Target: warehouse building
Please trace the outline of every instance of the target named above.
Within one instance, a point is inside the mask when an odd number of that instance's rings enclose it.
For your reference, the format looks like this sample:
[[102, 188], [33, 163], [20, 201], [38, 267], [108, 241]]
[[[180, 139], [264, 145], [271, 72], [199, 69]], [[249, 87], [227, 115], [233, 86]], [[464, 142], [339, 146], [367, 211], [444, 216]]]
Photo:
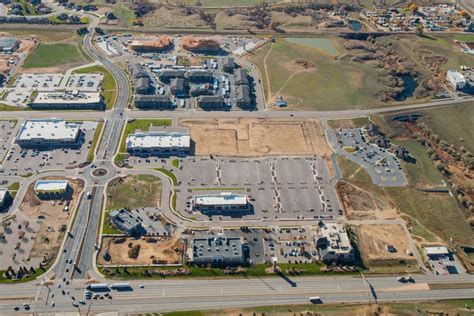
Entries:
[[8, 206], [9, 205], [11, 200], [11, 196], [6, 188], [0, 188], [0, 211], [4, 211]]
[[18, 49], [20, 43], [18, 39], [13, 37], [0, 37], [0, 52], [7, 53], [11, 53]]
[[37, 180], [34, 187], [34, 192], [39, 198], [44, 200], [49, 199], [62, 199], [66, 197], [71, 190], [68, 181], [64, 180]]
[[225, 110], [229, 108], [228, 104], [225, 101], [224, 97], [220, 95], [213, 95], [211, 96], [202, 96], [198, 97], [197, 102], [199, 107], [200, 107], [204, 110], [214, 110], [216, 109]]
[[176, 79], [172, 79], [170, 85], [170, 92], [175, 96], [181, 98], [183, 98], [187, 96], [187, 83], [185, 79], [183, 78], [174, 78]]
[[72, 91], [58, 92], [37, 92], [36, 96], [32, 96], [32, 100], [30, 101], [29, 106], [34, 109], [77, 109], [81, 110], [90, 109], [98, 109], [96, 110], [104, 109], [105, 105], [102, 101], [102, 98], [99, 92], [83, 92], [76, 90]]
[[30, 148], [43, 148], [66, 147], [79, 147], [81, 144], [81, 131], [79, 124], [57, 119], [39, 119], [35, 120], [28, 120], [22, 123], [17, 135], [16, 141], [21, 147]]
[[192, 263], [200, 265], [206, 265], [210, 264], [213, 266], [236, 266], [245, 264], [246, 260], [243, 248], [243, 242], [242, 238], [231, 238], [223, 236], [211, 236], [206, 238], [195, 238], [192, 242], [192, 247], [188, 251], [188, 258]]
[[133, 155], [149, 157], [147, 156], [184, 156], [189, 154], [191, 142], [190, 136], [188, 133], [174, 132], [154, 131], [156, 132], [140, 132], [128, 135], [126, 142], [126, 148], [129, 153]]
[[114, 210], [109, 212], [109, 218], [113, 224], [117, 226], [120, 230], [129, 235], [138, 235], [145, 231], [142, 227], [141, 222], [138, 218], [132, 215], [128, 210], [124, 209], [120, 209], [118, 210]]
[[135, 107], [142, 109], [159, 109], [163, 110], [166, 109], [174, 109], [176, 106], [171, 100], [169, 96], [159, 95], [137, 95], [134, 100]]
[[219, 194], [209, 194], [197, 195], [193, 196], [192, 203], [194, 209], [204, 214], [208, 215], [223, 214], [235, 217], [240, 216], [243, 214], [251, 212], [253, 209], [252, 205], [248, 201], [247, 195], [241, 194], [236, 194], [228, 192], [222, 192]]
[[454, 89], [459, 90], [466, 88], [467, 82], [466, 78], [459, 72], [455, 70], [448, 70], [447, 73], [447, 80]]
[[343, 225], [338, 223], [328, 223], [326, 224], [321, 222], [319, 226], [319, 232], [316, 238], [315, 242], [318, 249], [320, 257], [322, 261], [329, 264], [340, 263], [353, 263], [355, 259], [354, 255], [354, 251], [347, 233]]

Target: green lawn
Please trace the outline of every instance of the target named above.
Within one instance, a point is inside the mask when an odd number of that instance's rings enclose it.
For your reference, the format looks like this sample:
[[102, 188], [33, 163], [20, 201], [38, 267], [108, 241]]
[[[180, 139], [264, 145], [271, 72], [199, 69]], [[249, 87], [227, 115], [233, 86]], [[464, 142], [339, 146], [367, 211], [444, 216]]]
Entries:
[[179, 159], [173, 159], [172, 162], [173, 167], [174, 167], [179, 169], [180, 165], [180, 163]]
[[104, 212], [104, 220], [102, 230], [102, 234], [122, 234], [124, 233], [120, 230], [116, 228], [109, 225], [109, 211], [107, 210], [105, 211]]
[[[354, 62], [337, 60], [321, 53], [317, 50], [303, 45], [294, 44], [284, 40], [279, 40], [275, 43], [270, 43], [257, 50], [249, 58], [259, 68], [262, 75], [262, 82], [267, 100], [271, 106], [278, 96], [283, 96], [290, 108], [314, 110], [338, 110], [355, 108], [359, 106], [366, 107], [375, 107], [381, 104], [377, 96], [384, 87], [378, 76], [378, 72], [372, 66]], [[305, 70], [294, 63], [298, 60], [307, 61], [315, 66]]]
[[99, 122], [93, 136], [91, 147], [89, 150], [88, 154], [87, 159], [88, 162], [92, 162], [94, 160], [95, 150], [97, 146], [99, 139], [99, 137], [103, 128], [104, 123], [103, 122]]
[[72, 73], [101, 73], [104, 75], [104, 79], [102, 83], [101, 92], [103, 99], [107, 109], [112, 109], [114, 105], [116, 97], [117, 91], [117, 87], [115, 79], [111, 73], [104, 67], [95, 65], [77, 70]]
[[369, 124], [369, 118], [367, 117], [356, 117], [358, 118], [346, 119], [332, 120], [328, 120], [328, 125], [333, 129], [342, 128], [346, 126], [350, 126], [350, 128], [361, 128]]
[[162, 127], [169, 126], [173, 123], [171, 119], [139, 119], [127, 122], [122, 141], [121, 139], [120, 150], [121, 154], [126, 152], [126, 138], [129, 134], [133, 133], [137, 130], [145, 131], [149, 131], [150, 127], [155, 126], [160, 126]]
[[53, 44], [45, 44], [41, 43], [36, 49], [27, 56], [23, 65], [23, 68], [44, 68], [64, 65], [65, 64], [80, 62], [86, 62], [87, 58], [77, 44], [65, 44], [61, 43]]
[[4, 104], [0, 104], [0, 111], [22, 111], [31, 110], [31, 108], [29, 107], [22, 107], [12, 106]]
[[121, 182], [111, 182], [107, 188], [107, 198], [106, 209], [110, 210], [122, 208], [129, 208], [131, 209], [145, 207], [157, 207], [160, 201], [162, 186], [160, 178], [150, 175], [129, 175]]
[[122, 24], [126, 26], [132, 26], [134, 19], [135, 21], [135, 16], [133, 11], [124, 5], [116, 5], [114, 6], [114, 10], [113, 12], [120, 22]]

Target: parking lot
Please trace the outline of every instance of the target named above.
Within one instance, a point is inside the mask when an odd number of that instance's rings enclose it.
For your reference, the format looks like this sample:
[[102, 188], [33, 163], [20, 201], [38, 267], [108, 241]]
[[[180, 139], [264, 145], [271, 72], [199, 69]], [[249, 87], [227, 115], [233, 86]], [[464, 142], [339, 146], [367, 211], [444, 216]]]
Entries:
[[354, 162], [362, 166], [371, 176], [373, 183], [382, 186], [402, 186], [406, 185], [406, 179], [397, 157], [388, 151], [373, 144], [367, 142], [360, 129], [338, 129], [336, 133], [339, 145], [344, 149], [345, 156]]
[[6, 170], [4, 175], [25, 175], [37, 173], [44, 170], [65, 169], [71, 169], [78, 166], [82, 163], [86, 162], [88, 153], [91, 146], [93, 137], [98, 123], [93, 121], [85, 121], [81, 123], [82, 137], [82, 146], [78, 149], [63, 148], [47, 149], [28, 149], [22, 148], [16, 143], [12, 145], [3, 163], [3, 168]]
[[0, 121], [0, 164], [5, 158], [9, 150], [18, 129], [19, 125], [18, 125], [16, 120], [11, 120], [9, 121]]
[[[320, 219], [332, 219], [342, 217], [342, 212], [335, 191], [327, 179], [330, 179], [326, 164], [318, 158], [312, 157], [272, 158], [251, 159], [221, 158], [216, 159], [191, 157], [180, 159], [180, 169], [172, 168], [167, 160], [163, 166], [161, 158], [148, 164], [159, 167], [164, 167], [173, 170], [180, 182], [177, 203], [177, 210], [186, 216], [195, 218], [199, 220], [221, 220], [254, 219], [282, 220], [289, 219], [309, 220]], [[202, 194], [216, 194], [229, 191], [248, 195], [253, 208], [250, 213], [242, 214], [235, 213], [227, 216], [207, 216], [192, 209], [190, 201], [193, 195]], [[143, 159], [141, 166], [149, 159]]]

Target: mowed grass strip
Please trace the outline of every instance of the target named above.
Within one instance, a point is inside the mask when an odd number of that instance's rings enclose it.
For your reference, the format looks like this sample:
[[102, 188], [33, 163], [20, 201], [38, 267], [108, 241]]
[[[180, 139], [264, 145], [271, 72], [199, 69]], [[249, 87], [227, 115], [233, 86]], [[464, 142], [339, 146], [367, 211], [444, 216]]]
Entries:
[[41, 43], [36, 49], [27, 56], [23, 65], [23, 68], [45, 68], [63, 65], [64, 64], [86, 61], [87, 60], [83, 53], [77, 44], [68, 44], [64, 43], [52, 44], [47, 44]]
[[107, 109], [112, 109], [114, 105], [117, 93], [117, 84], [115, 79], [111, 73], [105, 68], [101, 66], [96, 65], [92, 66], [83, 68], [73, 71], [74, 74], [87, 73], [100, 73], [104, 75], [104, 79], [103, 80], [101, 90], [101, 94], [104, 100]]
[[137, 130], [144, 131], [149, 131], [151, 127], [162, 127], [171, 126], [172, 122], [172, 119], [137, 119], [132, 121], [128, 121], [126, 125], [125, 130], [123, 137], [121, 141], [120, 149], [120, 153], [126, 153], [126, 139], [128, 135], [133, 133]]

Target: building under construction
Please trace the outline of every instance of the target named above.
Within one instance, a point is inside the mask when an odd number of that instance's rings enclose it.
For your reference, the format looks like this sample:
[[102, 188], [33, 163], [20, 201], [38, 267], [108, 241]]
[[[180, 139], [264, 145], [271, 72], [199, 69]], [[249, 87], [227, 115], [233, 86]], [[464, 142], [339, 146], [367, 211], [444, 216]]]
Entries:
[[192, 36], [184, 36], [181, 40], [181, 47], [184, 49], [194, 53], [208, 53], [215, 54], [221, 52], [221, 48], [219, 43], [213, 39], [199, 39]]
[[166, 51], [172, 48], [173, 42], [171, 38], [167, 35], [163, 35], [152, 39], [140, 40], [135, 40], [130, 43], [129, 46], [130, 49], [137, 52], [144, 52], [148, 53], [153, 52], [161, 52]]

